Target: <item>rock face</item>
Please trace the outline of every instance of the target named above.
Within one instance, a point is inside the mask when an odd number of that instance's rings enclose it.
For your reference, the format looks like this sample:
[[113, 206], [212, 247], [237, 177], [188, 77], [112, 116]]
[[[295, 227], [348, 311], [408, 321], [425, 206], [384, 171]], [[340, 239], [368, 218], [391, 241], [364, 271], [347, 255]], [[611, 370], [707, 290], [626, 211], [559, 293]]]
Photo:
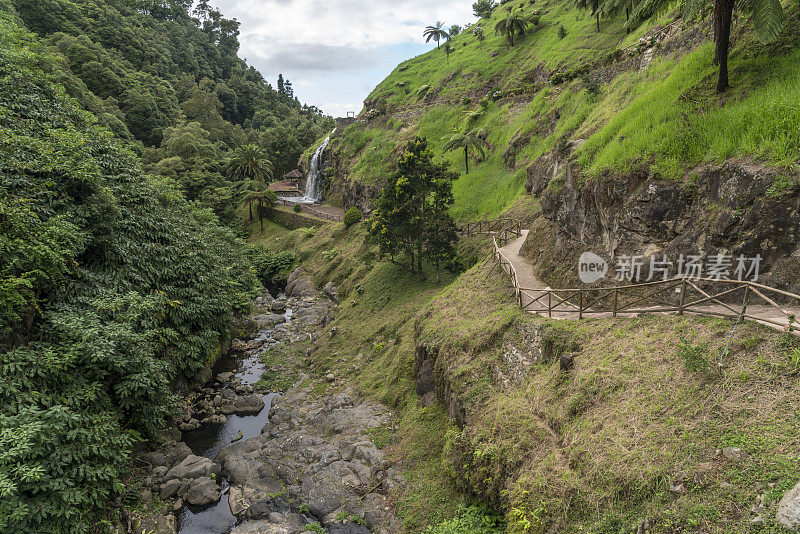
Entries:
[[[231, 445], [220, 452], [216, 459], [231, 485], [229, 503], [232, 512], [240, 517], [260, 520], [245, 523], [234, 531], [239, 534], [266, 532], [296, 532], [293, 526], [272, 521], [285, 516], [276, 512], [288, 501], [305, 503], [310, 513], [331, 529], [336, 525], [336, 517], [343, 512], [363, 516], [372, 532], [397, 532], [399, 528], [396, 518], [390, 512], [380, 492], [406, 484], [386, 462], [385, 455], [368, 437], [368, 431], [391, 424], [387, 408], [360, 399], [350, 392], [336, 394], [320, 401], [309, 397], [310, 389], [293, 388], [283, 396], [274, 398], [269, 420], [258, 437]], [[361, 497], [371, 492], [379, 496], [369, 501]], [[340, 532], [359, 532], [352, 530], [342, 530], [339, 524]]]
[[790, 530], [794, 530], [800, 527], [800, 482], [797, 485], [786, 493], [780, 501], [776, 515], [777, 522], [783, 527]]
[[287, 280], [286, 293], [287, 295], [302, 298], [309, 298], [317, 296], [319, 293], [314, 286], [312, 281], [306, 276], [302, 267], [297, 267], [289, 276]]
[[[650, 256], [676, 258], [681, 254], [712, 255], [720, 253], [750, 257], [760, 254], [762, 258], [761, 272], [770, 271], [762, 280], [791, 291], [799, 291], [800, 251], [800, 187], [792, 182], [776, 193], [775, 186], [781, 183], [778, 171], [742, 162], [730, 162], [720, 166], [697, 167], [683, 182], [663, 179], [646, 171], [635, 171], [626, 176], [613, 176], [582, 182], [576, 168], [558, 161], [552, 156], [544, 156], [529, 169], [529, 188], [532, 193], [541, 192], [542, 214], [551, 224], [553, 241], [546, 247], [569, 257], [561, 260], [572, 262], [582, 251], [590, 250], [611, 259], [624, 255], [645, 255], [646, 266]], [[541, 265], [552, 265], [558, 258], [541, 255]], [[523, 249], [523, 253], [539, 259], [540, 251]], [[546, 189], [545, 181], [557, 186]], [[541, 274], [547, 282], [548, 275], [542, 270]]]

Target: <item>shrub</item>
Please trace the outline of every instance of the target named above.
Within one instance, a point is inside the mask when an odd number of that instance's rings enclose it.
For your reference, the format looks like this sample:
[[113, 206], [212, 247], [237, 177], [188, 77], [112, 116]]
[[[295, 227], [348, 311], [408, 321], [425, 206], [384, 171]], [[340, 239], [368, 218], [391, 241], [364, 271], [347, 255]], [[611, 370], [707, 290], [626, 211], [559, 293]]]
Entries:
[[348, 228], [362, 220], [362, 214], [360, 210], [356, 207], [350, 207], [345, 214], [343, 221], [346, 227]]
[[275, 252], [268, 249], [261, 244], [251, 245], [249, 252], [251, 262], [256, 271], [256, 275], [263, 284], [268, 285], [277, 274], [290, 268], [295, 258], [294, 253], [287, 251]]
[[567, 31], [563, 25], [559, 25], [558, 30], [558, 36], [560, 39], [564, 39], [567, 35]]
[[302, 208], [300, 204], [298, 203], [299, 204], [294, 204], [293, 209], [294, 212], [298, 213], [302, 212]]

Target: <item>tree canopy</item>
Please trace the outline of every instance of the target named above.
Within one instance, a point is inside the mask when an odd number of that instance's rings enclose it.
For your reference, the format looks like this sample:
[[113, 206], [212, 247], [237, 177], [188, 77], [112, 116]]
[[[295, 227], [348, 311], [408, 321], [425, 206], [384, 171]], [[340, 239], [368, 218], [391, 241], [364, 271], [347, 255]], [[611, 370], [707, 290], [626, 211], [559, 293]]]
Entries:
[[375, 210], [369, 222], [369, 239], [377, 243], [381, 253], [391, 261], [424, 278], [423, 260], [427, 260], [434, 265], [438, 279], [441, 266], [450, 264], [455, 256], [454, 244], [457, 240], [455, 225], [449, 213], [449, 208], [453, 204], [452, 183], [458, 175], [448, 169], [448, 164], [433, 162], [433, 154], [424, 139], [417, 138], [407, 144], [398, 164], [396, 173], [389, 179]]

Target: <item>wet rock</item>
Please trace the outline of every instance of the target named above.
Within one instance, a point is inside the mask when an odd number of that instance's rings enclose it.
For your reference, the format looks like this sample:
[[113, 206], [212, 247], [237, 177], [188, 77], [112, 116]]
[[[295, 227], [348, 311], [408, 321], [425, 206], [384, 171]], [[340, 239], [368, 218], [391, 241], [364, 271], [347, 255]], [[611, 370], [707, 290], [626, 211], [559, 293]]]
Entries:
[[243, 340], [239, 339], [234, 339], [231, 343], [231, 351], [235, 353], [241, 353], [245, 351], [246, 349], [246, 344]]
[[284, 314], [287, 309], [287, 302], [277, 300], [272, 302], [270, 307], [270, 311], [275, 314]]
[[276, 314], [263, 314], [254, 316], [253, 319], [256, 323], [259, 329], [266, 329], [282, 323], [286, 322], [286, 318], [284, 315]]
[[221, 474], [221, 470], [219, 465], [206, 458], [190, 455], [185, 459], [170, 470], [165, 476], [166, 481], [176, 479], [192, 479]]
[[205, 506], [220, 501], [220, 488], [216, 481], [209, 477], [202, 477], [193, 480], [186, 494], [186, 501], [190, 504], [196, 506]]

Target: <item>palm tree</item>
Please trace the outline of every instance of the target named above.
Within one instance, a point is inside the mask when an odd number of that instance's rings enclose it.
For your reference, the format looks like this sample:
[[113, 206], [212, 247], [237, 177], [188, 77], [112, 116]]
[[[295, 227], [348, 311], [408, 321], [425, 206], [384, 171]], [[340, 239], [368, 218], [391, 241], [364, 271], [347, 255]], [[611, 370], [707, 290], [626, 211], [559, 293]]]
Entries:
[[496, 35], [505, 35], [509, 42], [510, 46], [514, 46], [514, 36], [517, 34], [521, 35], [525, 33], [529, 22], [528, 18], [526, 17], [519, 11], [509, 13], [505, 19], [501, 19], [495, 26], [495, 31]]
[[[733, 10], [736, 6], [744, 15], [749, 14], [754, 26], [756, 36], [762, 43], [767, 44], [775, 41], [779, 36], [783, 27], [784, 15], [783, 6], [779, 0], [726, 0], [714, 0], [713, 24], [715, 41], [715, 49], [714, 62], [719, 65], [719, 76], [716, 91], [722, 94], [729, 86], [728, 59], [729, 53]], [[691, 1], [690, 14], [696, 17], [701, 8], [698, 0]]]
[[[779, 0], [713, 0], [713, 23], [715, 47], [714, 64], [719, 64], [719, 75], [716, 89], [718, 93], [724, 92], [729, 86], [728, 59], [730, 43], [733, 9], [743, 16], [743, 20], [752, 21], [757, 39], [764, 45], [775, 41], [779, 36], [783, 27], [784, 17], [784, 8]], [[669, 0], [646, 0], [633, 4], [630, 18], [627, 24], [627, 28], [633, 28], [645, 20], [664, 12], [671, 4]], [[710, 0], [686, 0], [683, 5], [683, 20], [687, 22], [698, 19]]]
[[262, 181], [268, 177], [273, 171], [273, 166], [262, 149], [258, 146], [254, 144], [248, 144], [236, 148], [229, 164], [228, 171], [229, 177], [240, 180], [244, 180], [248, 179]]
[[600, 33], [600, 27], [599, 20], [601, 12], [601, 0], [577, 0], [575, 4], [577, 8], [585, 10], [590, 10], [592, 15], [596, 17], [596, 24], [597, 32]]
[[235, 191], [234, 194], [248, 203], [249, 213], [249, 220], [253, 221], [252, 203], [258, 199], [267, 186], [264, 182], [257, 180], [247, 179], [234, 184]]
[[447, 59], [447, 63], [449, 66], [449, 58], [450, 54], [454, 52], [455, 50], [456, 49], [451, 46], [449, 41], [448, 40], [445, 44], [444, 52], [446, 53]]
[[481, 158], [485, 157], [485, 148], [488, 148], [488, 143], [483, 139], [472, 132], [468, 132], [460, 134], [454, 135], [448, 142], [444, 144], [442, 148], [444, 152], [448, 152], [463, 148], [465, 157], [466, 174], [469, 174], [469, 155], [470, 151], [477, 152], [480, 154]]
[[430, 42], [431, 39], [437, 42], [437, 50], [439, 49], [440, 39], [449, 39], [450, 35], [444, 28], [444, 22], [438, 21], [435, 25], [431, 26], [427, 26], [424, 32], [423, 31], [423, 36], [426, 37], [426, 43]]

